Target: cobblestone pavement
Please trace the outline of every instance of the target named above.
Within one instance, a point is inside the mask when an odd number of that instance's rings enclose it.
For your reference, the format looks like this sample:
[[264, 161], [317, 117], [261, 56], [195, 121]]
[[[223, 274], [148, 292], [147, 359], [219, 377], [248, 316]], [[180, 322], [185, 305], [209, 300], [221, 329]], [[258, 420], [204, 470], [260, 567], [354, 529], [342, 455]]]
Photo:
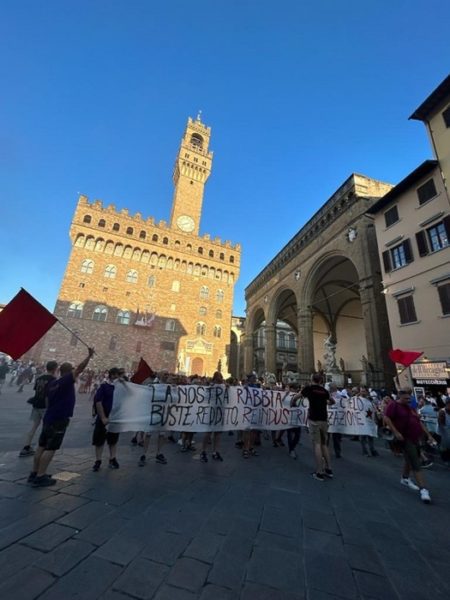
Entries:
[[335, 480], [320, 482], [311, 479], [312, 457], [309, 441], [304, 433], [297, 462], [289, 458], [286, 448], [273, 449], [265, 440], [258, 456], [245, 461], [234, 447], [235, 437], [223, 434], [223, 463], [200, 463], [198, 454], [180, 454], [178, 445], [168, 444], [164, 449], [169, 464], [155, 464], [151, 456], [146, 467], [138, 468], [139, 449], [129, 446], [130, 434], [123, 434], [119, 450], [120, 469], [92, 473], [93, 453], [90, 443], [91, 425], [89, 401], [82, 395], [78, 400], [76, 412], [63, 446], [51, 466], [51, 473], [63, 478], [53, 488], [35, 489], [25, 483], [32, 459], [17, 457], [28, 422], [30, 388], [20, 395], [12, 388], [5, 388], [0, 401], [0, 598], [15, 600], [41, 599], [124, 600], [131, 598], [163, 600], [331, 600], [340, 598], [435, 600], [450, 598], [448, 567], [450, 563], [450, 472], [440, 465], [426, 472], [433, 500], [432, 506], [422, 505], [417, 494], [399, 485], [400, 462], [378, 443], [380, 458], [363, 458], [358, 443], [344, 440], [344, 457], [335, 463]]

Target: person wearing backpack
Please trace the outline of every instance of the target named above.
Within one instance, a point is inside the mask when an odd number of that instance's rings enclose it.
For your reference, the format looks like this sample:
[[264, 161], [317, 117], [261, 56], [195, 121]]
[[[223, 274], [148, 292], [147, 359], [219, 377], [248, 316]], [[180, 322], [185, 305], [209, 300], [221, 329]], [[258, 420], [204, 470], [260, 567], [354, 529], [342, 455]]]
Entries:
[[47, 400], [46, 393], [47, 385], [52, 381], [56, 379], [56, 373], [58, 366], [57, 361], [49, 361], [46, 365], [46, 373], [38, 377], [35, 382], [34, 389], [34, 396], [27, 401], [32, 407], [30, 418], [33, 424], [26, 436], [24, 445], [18, 456], [21, 457], [31, 456], [35, 454], [35, 450], [30, 446], [35, 433], [41, 423], [47, 407]]

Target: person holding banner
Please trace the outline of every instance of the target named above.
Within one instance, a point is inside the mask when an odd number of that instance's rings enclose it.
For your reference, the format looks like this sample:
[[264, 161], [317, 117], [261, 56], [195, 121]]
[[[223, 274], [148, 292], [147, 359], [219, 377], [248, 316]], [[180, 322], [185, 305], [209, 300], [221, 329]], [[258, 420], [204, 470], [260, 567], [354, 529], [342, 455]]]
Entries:
[[316, 471], [312, 474], [313, 478], [319, 481], [323, 481], [327, 478], [333, 478], [334, 474], [331, 468], [331, 462], [327, 444], [328, 430], [328, 406], [334, 404], [329, 393], [322, 384], [322, 376], [319, 374], [313, 374], [311, 378], [312, 384], [304, 387], [301, 394], [308, 399], [309, 403], [308, 416], [308, 425], [311, 436], [316, 466]]
[[[421, 472], [420, 441], [425, 433], [431, 445], [436, 445], [435, 440], [426, 429], [416, 411], [410, 407], [411, 391], [410, 389], [399, 390], [397, 401], [391, 402], [386, 409], [384, 419], [387, 426], [392, 432], [397, 440], [402, 443], [403, 448], [404, 462], [403, 472], [400, 482], [403, 485], [415, 491], [419, 491], [421, 500], [428, 505], [432, 501], [429, 492], [426, 488], [424, 478]], [[417, 485], [410, 478], [411, 471], [413, 472]]]
[[76, 379], [86, 367], [94, 353], [93, 349], [89, 348], [87, 357], [74, 369], [71, 363], [66, 362], [59, 365], [60, 377], [48, 384], [47, 391], [48, 406], [43, 419], [43, 425], [39, 440], [39, 446], [34, 457], [33, 469], [28, 478], [28, 482], [32, 483], [34, 487], [44, 487], [54, 485], [57, 481], [46, 473], [48, 466], [53, 458], [55, 451], [60, 448], [73, 413], [76, 399], [75, 390], [75, 383]]
[[[221, 432], [206, 432], [203, 437], [202, 444], [202, 450], [200, 456], [200, 461], [205, 463], [208, 462], [207, 449], [208, 446], [211, 442], [211, 435], [212, 437], [212, 447], [213, 451], [212, 456], [213, 460], [220, 462], [223, 462], [223, 459], [221, 455], [218, 450], [219, 445], [221, 436]], [[211, 382], [211, 386], [218, 385], [224, 385], [223, 375], [217, 370], [213, 375]]]
[[101, 467], [103, 450], [105, 442], [108, 444], [110, 457], [109, 462], [109, 468], [114, 469], [119, 469], [119, 464], [116, 458], [116, 449], [120, 434], [107, 431], [108, 419], [113, 404], [114, 382], [120, 377], [120, 369], [113, 367], [108, 372], [108, 380], [101, 383], [96, 392], [94, 398], [94, 403], [96, 418], [92, 441], [92, 445], [95, 446], [95, 453], [96, 459], [92, 469], [96, 473]]

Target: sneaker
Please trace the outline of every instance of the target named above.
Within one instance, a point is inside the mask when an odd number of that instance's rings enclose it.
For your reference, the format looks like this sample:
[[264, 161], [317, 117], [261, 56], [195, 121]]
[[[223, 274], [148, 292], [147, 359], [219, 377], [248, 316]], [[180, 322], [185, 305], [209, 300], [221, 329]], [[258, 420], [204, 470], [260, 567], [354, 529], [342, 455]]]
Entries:
[[401, 484], [415, 491], [419, 491], [420, 488], [413, 482], [410, 478], [402, 477], [400, 481]]
[[32, 446], [26, 446], [20, 451], [19, 456], [20, 457], [22, 457], [31, 456], [35, 454], [35, 450], [30, 447]]
[[200, 455], [200, 461], [205, 463], [209, 461], [208, 460], [207, 453], [204, 451], [202, 451]]
[[157, 463], [162, 464], [167, 464], [167, 460], [164, 455], [160, 453], [156, 455], [156, 459], [155, 459]]
[[109, 460], [109, 468], [112, 469], [119, 469], [119, 464], [115, 458]]
[[427, 489], [423, 488], [420, 491], [420, 497], [423, 502], [427, 504], [430, 504], [431, 502], [431, 498], [429, 493]]
[[312, 474], [312, 476], [313, 478], [319, 481], [323, 481], [325, 480], [325, 476], [321, 473], [316, 472]]
[[145, 455], [141, 455], [140, 460], [139, 458], [138, 466], [142, 467], [145, 466], [146, 462], [146, 457]]
[[326, 468], [324, 470], [324, 475], [329, 478], [332, 479], [334, 477], [334, 473], [333, 473], [332, 469]]
[[48, 475], [44, 475], [39, 477], [37, 476], [35, 477], [33, 483], [32, 482], [33, 487], [45, 487], [55, 485], [57, 481], [55, 479]]
[[33, 471], [31, 471], [27, 479], [27, 483], [33, 483], [36, 478], [37, 474], [37, 472]]
[[101, 460], [96, 460], [92, 468], [92, 469], [94, 472], [98, 472], [101, 466]]
[[223, 458], [220, 454], [219, 452], [214, 452], [212, 455], [213, 460], [220, 461], [218, 462], [223, 462]]
[[289, 455], [291, 458], [296, 460], [297, 459], [297, 455], [295, 451], [293, 450], [289, 452]]

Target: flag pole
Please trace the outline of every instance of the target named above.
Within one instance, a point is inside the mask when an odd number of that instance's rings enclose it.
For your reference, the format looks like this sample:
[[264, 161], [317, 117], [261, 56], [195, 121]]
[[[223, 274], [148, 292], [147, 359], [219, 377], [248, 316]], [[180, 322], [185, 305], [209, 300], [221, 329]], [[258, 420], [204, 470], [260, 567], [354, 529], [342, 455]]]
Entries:
[[69, 332], [79, 341], [87, 348], [90, 349], [90, 346], [85, 342], [72, 330], [68, 327], [59, 319], [57, 319], [60, 324], [64, 328]]

